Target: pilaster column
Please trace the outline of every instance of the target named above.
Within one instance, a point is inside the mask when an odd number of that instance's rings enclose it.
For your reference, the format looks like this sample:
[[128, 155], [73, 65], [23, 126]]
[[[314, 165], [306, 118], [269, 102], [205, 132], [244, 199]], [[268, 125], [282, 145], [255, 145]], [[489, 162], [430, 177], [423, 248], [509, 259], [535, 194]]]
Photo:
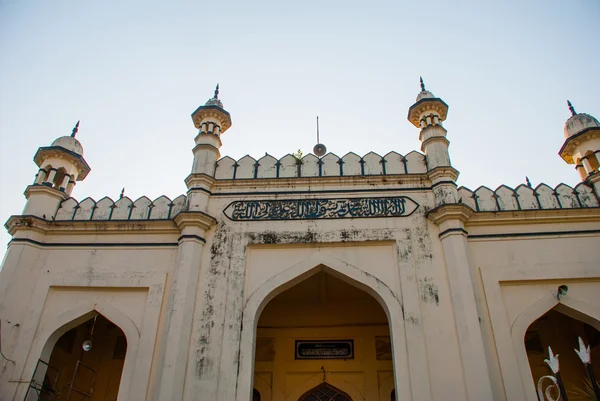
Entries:
[[59, 190], [61, 190], [64, 192], [65, 192], [68, 186], [70, 179], [71, 178], [69, 174], [65, 174], [65, 175], [61, 184]]
[[493, 400], [490, 378], [485, 353], [482, 333], [480, 328], [473, 283], [469, 262], [467, 236], [464, 224], [474, 211], [466, 205], [460, 204], [447, 204], [436, 207], [428, 213], [428, 218], [440, 227], [440, 237], [442, 244], [447, 271], [462, 362], [465, 383], [468, 401]]
[[57, 170], [53, 168], [49, 170], [49, 172], [46, 179], [45, 179], [44, 183], [49, 183], [51, 187], [53, 185], [53, 181], [57, 172]]
[[191, 174], [186, 179], [186, 184], [188, 188], [188, 211], [195, 211], [206, 212], [211, 193], [211, 189], [215, 181], [214, 177], [204, 174]]
[[45, 180], [46, 175], [47, 177], [47, 172], [42, 168], [40, 168], [34, 180], [34, 184], [37, 185], [41, 185]]
[[[217, 222], [214, 218], [202, 212], [181, 212], [175, 218], [175, 222], [181, 230], [177, 259], [172, 275], [167, 308], [166, 331], [163, 342], [165, 348], [157, 400], [182, 401], [188, 360], [188, 356], [198, 281], [206, 232]], [[203, 397], [198, 394], [199, 400]]]
[[428, 171], [428, 175], [432, 183], [432, 188], [434, 195], [435, 207], [446, 204], [455, 204], [458, 200], [458, 195], [456, 185], [456, 181], [459, 175], [459, 172], [451, 166], [438, 166]]

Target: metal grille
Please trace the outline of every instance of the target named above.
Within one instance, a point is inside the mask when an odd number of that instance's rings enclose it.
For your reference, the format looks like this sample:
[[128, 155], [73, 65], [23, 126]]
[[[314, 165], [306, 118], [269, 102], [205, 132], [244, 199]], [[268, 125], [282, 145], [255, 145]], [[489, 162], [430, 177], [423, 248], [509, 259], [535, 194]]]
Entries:
[[[46, 362], [40, 359], [37, 364], [24, 399], [24, 401], [90, 401], [95, 384], [96, 376], [96, 371], [85, 365], [81, 361], [77, 361], [75, 369], [70, 381], [61, 388], [56, 387], [59, 381], [60, 370], [50, 365]], [[75, 381], [83, 375], [88, 375], [89, 382], [85, 389], [78, 388]]]
[[350, 397], [346, 394], [332, 386], [326, 383], [323, 383], [303, 395], [298, 401], [352, 401]]

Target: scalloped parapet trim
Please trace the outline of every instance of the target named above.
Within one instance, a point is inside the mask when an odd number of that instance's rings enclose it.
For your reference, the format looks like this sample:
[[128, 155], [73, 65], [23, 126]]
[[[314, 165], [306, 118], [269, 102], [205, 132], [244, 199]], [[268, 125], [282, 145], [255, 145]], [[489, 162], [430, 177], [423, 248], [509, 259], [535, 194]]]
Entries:
[[172, 201], [167, 196], [161, 196], [153, 201], [144, 196], [141, 197], [134, 202], [129, 197], [123, 197], [115, 202], [110, 197], [105, 197], [97, 202], [93, 199], [89, 197], [79, 202], [73, 198], [69, 198], [63, 201], [56, 214], [53, 219], [57, 221], [105, 221], [110, 220], [114, 221], [141, 220], [166, 220], [173, 219], [178, 213], [187, 209], [187, 197], [184, 195], [180, 195]]
[[579, 184], [574, 188], [562, 183], [553, 189], [545, 184], [541, 184], [534, 188], [521, 184], [515, 190], [503, 184], [493, 191], [483, 185], [474, 191], [462, 186], [458, 190], [459, 202], [464, 203], [476, 211], [480, 212], [501, 211], [537, 210], [587, 208], [599, 207], [600, 203], [598, 198], [594, 192], [593, 188], [584, 183]]
[[229, 157], [220, 158], [217, 162], [215, 174], [215, 179], [258, 179], [281, 178], [347, 176], [397, 175], [402, 174], [423, 174], [427, 172], [426, 159], [424, 155], [414, 150], [405, 156], [392, 151], [384, 156], [371, 152], [361, 157], [351, 152], [340, 158], [332, 152], [320, 158], [311, 153], [304, 156], [300, 159], [290, 154], [278, 159], [268, 154], [257, 160], [248, 155], [241, 158], [237, 161]]

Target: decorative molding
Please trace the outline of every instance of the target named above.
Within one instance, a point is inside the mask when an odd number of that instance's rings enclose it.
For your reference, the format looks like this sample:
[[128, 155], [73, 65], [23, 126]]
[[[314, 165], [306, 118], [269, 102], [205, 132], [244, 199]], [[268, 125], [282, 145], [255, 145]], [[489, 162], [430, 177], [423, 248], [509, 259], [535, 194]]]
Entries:
[[197, 129], [201, 129], [201, 126], [204, 119], [209, 118], [213, 118], [217, 119], [220, 123], [221, 127], [221, 134], [231, 127], [231, 117], [229, 113], [223, 109], [217, 106], [208, 106], [201, 106], [196, 109], [191, 115], [195, 126]]
[[445, 178], [449, 178], [453, 181], [457, 180], [459, 175], [459, 171], [453, 167], [449, 166], [438, 166], [428, 171], [427, 173], [432, 182], [434, 182], [438, 179]]
[[174, 219], [175, 224], [182, 230], [187, 227], [198, 227], [203, 230], [207, 230], [216, 224], [216, 219], [209, 215], [203, 212], [197, 211], [185, 211], [179, 213]]
[[600, 222], [600, 208], [575, 208], [571, 209], [555, 209], [541, 210], [537, 209], [517, 211], [502, 211], [480, 212], [475, 213], [468, 221], [467, 226], [472, 227], [478, 226], [527, 224], [550, 223], [555, 223], [561, 221], [567, 221], [571, 223], [581, 222], [585, 223]]
[[25, 196], [28, 200], [32, 194], [37, 193], [43, 193], [59, 199], [66, 200], [69, 196], [65, 192], [53, 187], [49, 185], [35, 184], [31, 185], [28, 185], [24, 193]]
[[528, 237], [551, 236], [578, 235], [595, 235], [600, 234], [600, 230], [572, 230], [570, 231], [555, 231], [533, 232], [502, 233], [480, 234], [472, 234], [468, 235], [468, 239], [477, 239], [500, 238], [511, 238]]
[[66, 157], [76, 166], [78, 173], [77, 181], [83, 181], [92, 169], [90, 167], [82, 156], [74, 152], [59, 146], [51, 146], [47, 147], [39, 147], [34, 157], [34, 161], [40, 168], [45, 160], [54, 157], [62, 159]]
[[580, 144], [588, 140], [600, 137], [600, 128], [594, 127], [590, 127], [583, 130], [577, 134], [570, 137], [566, 139], [558, 153], [566, 162], [570, 164], [574, 164], [575, 162], [572, 157], [574, 149]]
[[420, 116], [424, 113], [428, 111], [435, 111], [439, 113], [440, 119], [442, 122], [446, 119], [448, 110], [448, 106], [442, 99], [438, 98], [423, 98], [417, 102], [412, 105], [409, 109], [407, 118], [415, 127], [420, 128]]
[[405, 217], [413, 213], [419, 206], [415, 201], [407, 197], [400, 196], [396, 197], [362, 198], [316, 199], [261, 200], [245, 201], [235, 201], [229, 204], [222, 213], [233, 221], [295, 220], [358, 218]]
[[444, 238], [451, 233], [460, 233], [461, 235], [468, 236], [468, 231], [462, 228], [450, 228], [445, 230], [439, 234], [439, 238], [442, 239]]
[[183, 240], [190, 239], [198, 241], [205, 245], [206, 241], [204, 238], [197, 235], [191, 234], [185, 234], [187, 235], [182, 235], [178, 238], [178, 242], [180, 242]]
[[119, 242], [115, 243], [113, 242], [109, 243], [99, 242], [42, 242], [26, 238], [14, 238], [9, 243], [9, 245], [14, 243], [17, 244], [29, 244], [41, 247], [91, 247], [95, 248], [118, 247], [147, 247], [151, 248], [158, 247], [177, 247], [179, 243], [175, 242]]
[[45, 220], [39, 217], [31, 215], [12, 215], [6, 223], [5, 226], [10, 235], [14, 236], [17, 232], [22, 230], [39, 232], [45, 234], [59, 233], [64, 234], [90, 234], [97, 235], [99, 231], [104, 234], [178, 234], [181, 232], [172, 220], [145, 220], [141, 221], [115, 220], [104, 221], [96, 220], [79, 220], [59, 221]]
[[213, 177], [203, 173], [192, 173], [186, 177], [185, 182], [186, 186], [190, 189], [198, 189], [205, 188], [209, 190], [217, 180]]
[[476, 212], [468, 206], [464, 204], [454, 203], [456, 204], [447, 204], [441, 205], [431, 210], [426, 213], [426, 217], [432, 221], [437, 225], [439, 225], [447, 220], [453, 219], [457, 219], [464, 223]]

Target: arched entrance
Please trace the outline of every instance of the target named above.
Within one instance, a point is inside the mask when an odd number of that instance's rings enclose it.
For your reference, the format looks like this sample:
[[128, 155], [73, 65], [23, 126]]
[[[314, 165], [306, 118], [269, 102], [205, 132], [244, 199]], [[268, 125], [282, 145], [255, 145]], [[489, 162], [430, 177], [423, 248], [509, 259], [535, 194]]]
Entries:
[[48, 342], [56, 340], [54, 344], [48, 344], [37, 364], [33, 377], [27, 392], [26, 401], [63, 401], [78, 400], [93, 401], [116, 400], [118, 396], [121, 378], [128, 347], [126, 336], [120, 328], [101, 314], [96, 312], [88, 314], [87, 318], [82, 322], [75, 321], [63, 328], [64, 333], [57, 339], [51, 338]]
[[[259, 286], [248, 293], [244, 306], [240, 342], [240, 350], [236, 394], [236, 401], [248, 401], [252, 399], [253, 385], [271, 379], [267, 377], [256, 380], [260, 372], [254, 371], [258, 320], [263, 310], [271, 300], [288, 289], [322, 271], [352, 285], [370, 295], [380, 304], [388, 319], [393, 371], [388, 371], [388, 377], [392, 376], [393, 380], [387, 380], [388, 388], [385, 399], [389, 397], [391, 390], [395, 387], [398, 400], [423, 399], [430, 399], [429, 379], [421, 376], [418, 380], [412, 381], [408, 365], [408, 353], [402, 307], [398, 296], [383, 282], [376, 277], [353, 265], [330, 255], [319, 252], [293, 265], [261, 282]], [[343, 390], [355, 400], [365, 399], [363, 394], [345, 387], [343, 383], [336, 382], [336, 376], [326, 376], [326, 381]], [[319, 384], [324, 380], [314, 375], [312, 380], [308, 382], [302, 391], [289, 396], [296, 401], [306, 390]]]
[[[596, 378], [600, 377], [600, 331], [596, 328], [584, 321], [577, 319], [577, 312], [561, 305], [550, 310], [531, 323], [525, 334], [524, 341], [534, 386], [536, 386], [541, 377], [548, 375], [552, 375], [552, 371], [544, 360], [549, 358], [548, 353], [548, 347], [551, 347], [553, 353], [559, 355], [560, 374], [568, 395], [569, 399], [585, 399], [587, 393], [591, 390], [586, 367], [579, 358], [574, 349], [579, 349], [578, 338], [582, 339], [585, 344], [590, 346], [591, 362]], [[589, 399], [594, 399], [593, 393], [589, 393]]]
[[387, 315], [380, 303], [371, 295], [343, 276], [331, 274], [327, 269], [321, 269], [278, 294], [269, 301], [258, 318], [256, 333], [254, 371], [254, 386], [266, 399], [294, 401], [348, 401], [355, 399], [380, 401], [380, 393], [388, 394], [385, 400], [389, 400], [390, 389], [380, 389], [383, 379], [393, 374], [392, 344]]

